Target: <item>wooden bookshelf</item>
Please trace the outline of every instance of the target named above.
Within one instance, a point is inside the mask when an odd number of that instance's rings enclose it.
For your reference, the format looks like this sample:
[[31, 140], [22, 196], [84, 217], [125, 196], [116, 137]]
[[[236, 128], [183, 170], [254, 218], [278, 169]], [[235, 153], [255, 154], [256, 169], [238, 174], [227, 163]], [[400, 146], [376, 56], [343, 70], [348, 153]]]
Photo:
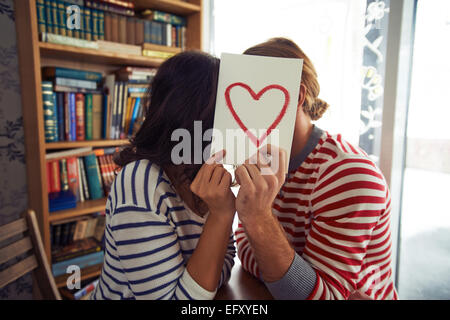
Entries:
[[[41, 68], [45, 66], [53, 66], [96, 71], [106, 74], [123, 66], [157, 67], [165, 60], [136, 55], [127, 54], [41, 42], [39, 38], [35, 0], [15, 0], [15, 15], [20, 76], [22, 95], [22, 104], [24, 127], [27, 179], [28, 207], [36, 212], [43, 241], [48, 260], [51, 265], [51, 254], [50, 229], [51, 223], [65, 219], [70, 219], [104, 210], [106, 199], [92, 200], [77, 204], [76, 208], [49, 213], [49, 205], [45, 153], [60, 149], [67, 149], [83, 147], [108, 147], [119, 146], [127, 144], [128, 140], [101, 140], [45, 143], [44, 120], [41, 85]], [[202, 0], [191, 0], [187, 2], [176, 0], [134, 0], [137, 9], [155, 9], [183, 16], [187, 18], [186, 41], [186, 49], [202, 50]], [[101, 265], [93, 268], [86, 268], [82, 273], [84, 279], [100, 275]], [[58, 277], [57, 282], [60, 287], [65, 285], [66, 277]]]

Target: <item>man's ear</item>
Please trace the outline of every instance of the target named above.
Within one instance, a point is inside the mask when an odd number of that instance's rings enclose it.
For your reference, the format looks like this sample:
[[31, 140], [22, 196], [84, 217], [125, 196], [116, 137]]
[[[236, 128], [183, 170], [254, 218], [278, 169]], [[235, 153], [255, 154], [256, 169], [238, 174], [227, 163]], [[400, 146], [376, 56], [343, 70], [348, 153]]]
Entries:
[[306, 86], [303, 84], [300, 85], [299, 97], [298, 104], [297, 108], [302, 108], [303, 105], [305, 101], [306, 97]]

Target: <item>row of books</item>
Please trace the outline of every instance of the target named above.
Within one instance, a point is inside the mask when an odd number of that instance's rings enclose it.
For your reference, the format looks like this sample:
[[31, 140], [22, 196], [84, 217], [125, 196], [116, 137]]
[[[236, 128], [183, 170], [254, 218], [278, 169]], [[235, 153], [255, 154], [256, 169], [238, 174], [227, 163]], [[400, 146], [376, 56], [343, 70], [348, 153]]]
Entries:
[[82, 216], [76, 220], [64, 221], [60, 221], [51, 225], [51, 233], [50, 233], [52, 248], [52, 262], [58, 262], [96, 251], [101, 249], [105, 227], [105, 216], [103, 212], [100, 213], [96, 213], [92, 216]]
[[104, 198], [109, 193], [111, 185], [115, 177], [115, 173], [117, 166], [113, 161], [113, 155], [119, 148], [109, 148], [92, 150], [92, 147], [85, 147], [58, 152], [48, 153], [46, 155], [48, 193], [49, 197], [49, 211], [52, 212], [64, 209], [68, 209], [76, 207], [77, 202], [83, 202], [87, 200], [92, 200]]
[[101, 73], [63, 68], [53, 67], [44, 67], [42, 73], [46, 81], [42, 81], [42, 94], [44, 113], [44, 125], [46, 142], [95, 140], [102, 139], [124, 139], [131, 136], [138, 128], [146, 115], [141, 101], [149, 89], [150, 84], [156, 72], [155, 68], [139, 68], [125, 67], [106, 77], [103, 85], [103, 77]]
[[[185, 48], [186, 40], [186, 18], [157, 10], [145, 10], [139, 13], [139, 17], [135, 17], [133, 2], [105, 0], [63, 0], [36, 0], [39, 32], [70, 37], [92, 41], [102, 40], [137, 45], [141, 45], [146, 42], [172, 47]], [[71, 19], [66, 9], [75, 3], [80, 9], [79, 13], [80, 19]]]

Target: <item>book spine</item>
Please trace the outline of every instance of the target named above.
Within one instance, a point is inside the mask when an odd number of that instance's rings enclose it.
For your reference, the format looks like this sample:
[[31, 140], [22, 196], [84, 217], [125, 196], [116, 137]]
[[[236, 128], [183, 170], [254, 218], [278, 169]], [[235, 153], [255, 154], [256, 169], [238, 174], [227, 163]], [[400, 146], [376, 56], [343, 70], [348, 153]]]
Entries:
[[42, 94], [44, 114], [44, 120], [45, 138], [46, 142], [53, 142], [57, 141], [58, 136], [57, 129], [57, 118], [55, 102], [52, 83], [51, 82], [43, 81], [42, 84]]
[[85, 129], [85, 99], [83, 94], [81, 93], [77, 93], [75, 94], [76, 106], [76, 140], [78, 141], [82, 141], [86, 140]]
[[127, 43], [127, 18], [124, 16], [119, 16], [119, 40], [118, 42], [125, 44]]
[[46, 32], [41, 35], [41, 38], [43, 42], [53, 43], [56, 44], [67, 45], [85, 48], [94, 49], [98, 49], [98, 43], [96, 42], [83, 40], [78, 38], [59, 35], [53, 34]]
[[105, 40], [105, 13], [102, 11], [97, 11], [98, 15], [98, 28], [97, 26], [98, 34], [98, 40]]
[[59, 16], [59, 12], [57, 0], [51, 0], [51, 4], [52, 18], [53, 31], [54, 33], [59, 35], [62, 34], [60, 29]]
[[98, 160], [100, 165], [100, 170], [103, 183], [104, 191], [105, 195], [108, 195], [109, 193], [109, 179], [108, 181], [109, 176], [107, 174], [105, 160], [104, 161], [105, 156], [103, 154], [102, 156], [98, 156]]
[[45, 11], [46, 23], [46, 33], [50, 33], [55, 34], [53, 27], [52, 8], [51, 0], [44, 0]]
[[91, 154], [84, 157], [84, 163], [88, 182], [89, 192], [91, 196], [91, 199], [99, 199], [104, 196], [102, 190], [100, 175], [97, 160], [95, 154]]
[[97, 83], [94, 81], [76, 79], [72, 79], [66, 78], [57, 77], [54, 79], [55, 85], [62, 86], [64, 86], [76, 88], [81, 88], [93, 90], [97, 89]]
[[63, 93], [64, 95], [64, 123], [65, 139], [66, 141], [70, 141], [70, 131], [71, 133], [70, 125], [71, 127], [70, 118], [70, 93]]
[[53, 77], [62, 79], [66, 80], [70, 79], [71, 80], [77, 80], [88, 81], [89, 88], [96, 88], [92, 82], [98, 82], [102, 80], [102, 74], [98, 72], [80, 70], [64, 68], [54, 67], [48, 67], [43, 69], [43, 73], [45, 77], [49, 78]]
[[69, 36], [68, 31], [67, 33], [66, 16], [66, 12], [64, 4], [65, 3], [61, 0], [57, 0], [57, 6], [58, 10], [57, 11], [58, 17], [59, 31], [60, 35], [65, 36]]
[[140, 45], [142, 45], [145, 41], [144, 37], [145, 39], [144, 33], [145, 35], [144, 28], [144, 22], [142, 19], [138, 19], [136, 20], [135, 29], [136, 38], [135, 40], [135, 44]]
[[112, 41], [112, 18], [110, 13], [106, 12], [104, 14], [104, 40], [108, 41]]
[[85, 201], [84, 192], [83, 180], [82, 176], [81, 167], [81, 158], [76, 158], [77, 167], [78, 181], [78, 190], [79, 200], [80, 202], [84, 202]]
[[126, 81], [124, 84], [122, 102], [122, 106], [120, 112], [119, 131], [119, 137], [117, 138], [124, 139], [125, 137], [125, 132], [124, 130], [126, 118], [126, 114], [128, 103], [128, 84]]
[[68, 182], [69, 188], [75, 196], [78, 202], [79, 200], [80, 202], [79, 185], [78, 164], [77, 158], [75, 157], [69, 157], [71, 158], [67, 158], [67, 172]]
[[93, 98], [92, 94], [86, 94], [85, 97], [85, 139], [88, 140], [92, 140], [93, 138]]
[[69, 104], [70, 112], [70, 141], [76, 141], [76, 102], [75, 93], [71, 93], [69, 94], [70, 100]]
[[54, 241], [56, 247], [57, 245], [57, 248], [60, 244], [60, 240], [62, 225], [58, 224], [60, 225], [55, 225], [54, 228], [55, 228], [54, 233]]
[[133, 132], [134, 125], [139, 112], [141, 98], [136, 98], [135, 100], [135, 104], [133, 109], [133, 113], [131, 118], [130, 123], [128, 134], [128, 136], [132, 136]]
[[83, 189], [84, 197], [85, 200], [87, 200], [91, 199], [88, 186], [87, 177], [87, 173], [85, 169], [83, 157], [80, 157], [79, 160], [80, 160], [79, 163], [81, 173]]
[[186, 19], [183, 17], [156, 10], [153, 10], [152, 14], [152, 18], [154, 21], [163, 22], [169, 23], [173, 25], [178, 25], [185, 26], [186, 24]]
[[45, 4], [44, 0], [36, 0], [37, 15], [38, 23], [38, 28], [40, 33], [45, 33], [46, 31], [46, 13]]
[[103, 98], [102, 101], [103, 105], [102, 112], [103, 110], [102, 119], [102, 139], [108, 139], [109, 137], [107, 133], [108, 117], [108, 110], [109, 102], [110, 98], [108, 94], [103, 94]]
[[95, 140], [100, 140], [102, 136], [102, 95], [100, 94], [92, 94], [92, 139]]
[[61, 190], [61, 183], [60, 174], [59, 161], [52, 161], [51, 164], [51, 180], [52, 178], [51, 185], [51, 192], [60, 192]]
[[52, 192], [52, 187], [51, 189], [52, 183], [52, 166], [50, 161], [47, 161], [46, 164], [46, 168], [47, 186], [47, 192], [48, 194]]
[[64, 94], [59, 92], [58, 91], [56, 100], [57, 102], [57, 114], [58, 118], [57, 122], [58, 128], [58, 140], [60, 141], [64, 141], [65, 139], [65, 133], [64, 122], [65, 124], [64, 117]]
[[143, 22], [144, 26], [144, 43], [150, 43], [151, 41], [151, 21], [146, 20], [146, 21]]
[[93, 23], [91, 15], [91, 9], [87, 7], [84, 7], [82, 8], [84, 20], [84, 27], [83, 31], [84, 39], [90, 41], [94, 40], [93, 39], [92, 24]]
[[68, 176], [67, 171], [67, 160], [63, 158], [64, 159], [59, 160], [60, 164], [60, 171], [61, 187], [61, 191], [65, 191], [69, 190]]
[[99, 15], [97, 10], [95, 9], [90, 9], [91, 11], [91, 31], [92, 35], [91, 37], [93, 41], [95, 41], [99, 40], [99, 32], [98, 27], [99, 23], [98, 21], [99, 19]]

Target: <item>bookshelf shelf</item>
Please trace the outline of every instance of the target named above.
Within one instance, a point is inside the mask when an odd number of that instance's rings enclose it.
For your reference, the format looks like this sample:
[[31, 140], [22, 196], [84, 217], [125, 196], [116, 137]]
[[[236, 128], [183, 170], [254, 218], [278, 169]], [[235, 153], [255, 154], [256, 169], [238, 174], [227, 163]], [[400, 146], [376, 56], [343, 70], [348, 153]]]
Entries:
[[120, 53], [117, 53], [95, 49], [77, 47], [68, 45], [55, 44], [43, 42], [39, 42], [38, 46], [42, 57], [61, 60], [82, 62], [96, 64], [105, 64], [122, 66], [125, 65], [136, 65], [146, 67], [157, 67], [165, 60], [160, 58], [152, 58], [143, 56]]
[[125, 139], [121, 140], [97, 140], [81, 141], [59, 142], [45, 143], [45, 150], [68, 149], [86, 147], [112, 147], [125, 145], [129, 143], [129, 141]]
[[76, 208], [64, 210], [54, 211], [56, 212], [49, 213], [49, 223], [54, 222], [71, 218], [101, 211], [105, 210], [105, 206], [107, 199], [105, 198], [95, 200], [88, 200], [84, 202], [78, 202]]
[[145, 8], [149, 8], [163, 11], [170, 12], [176, 14], [185, 16], [201, 12], [201, 6], [194, 4], [177, 0], [134, 0], [135, 5], [139, 9]]

